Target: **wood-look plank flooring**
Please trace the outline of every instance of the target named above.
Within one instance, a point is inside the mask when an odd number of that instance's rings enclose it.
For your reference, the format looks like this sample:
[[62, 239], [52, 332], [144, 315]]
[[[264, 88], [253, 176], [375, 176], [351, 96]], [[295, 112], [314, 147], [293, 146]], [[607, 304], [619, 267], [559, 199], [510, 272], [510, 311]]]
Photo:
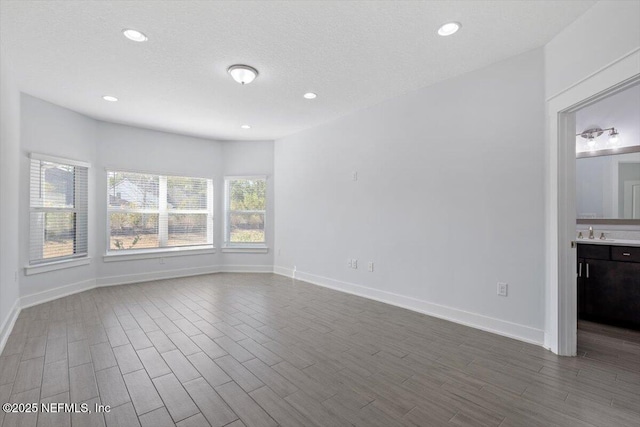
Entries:
[[217, 274], [95, 289], [22, 310], [0, 359], [0, 402], [61, 402], [112, 405], [109, 413], [0, 414], [0, 425], [7, 426], [261, 426], [439, 426], [462, 425], [499, 426], [640, 426], [640, 333], [580, 322], [578, 358], [558, 357], [542, 348], [410, 311], [271, 274]]

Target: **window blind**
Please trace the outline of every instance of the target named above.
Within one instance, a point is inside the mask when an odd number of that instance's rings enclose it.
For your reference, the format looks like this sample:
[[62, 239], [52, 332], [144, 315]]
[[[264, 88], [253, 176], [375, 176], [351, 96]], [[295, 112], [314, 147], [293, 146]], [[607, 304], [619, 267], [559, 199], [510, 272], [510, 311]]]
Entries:
[[213, 184], [211, 179], [150, 174], [131, 172], [108, 171], [108, 205], [109, 251], [148, 249], [208, 245], [213, 245]]
[[265, 243], [266, 178], [242, 177], [235, 178], [227, 178], [225, 187], [226, 193], [225, 238], [227, 243], [232, 245], [253, 244], [260, 244]]
[[30, 170], [30, 238], [29, 243], [30, 265], [76, 257], [87, 256], [88, 250], [88, 167], [78, 165], [71, 161], [67, 164], [63, 159], [56, 161], [45, 160], [32, 155]]

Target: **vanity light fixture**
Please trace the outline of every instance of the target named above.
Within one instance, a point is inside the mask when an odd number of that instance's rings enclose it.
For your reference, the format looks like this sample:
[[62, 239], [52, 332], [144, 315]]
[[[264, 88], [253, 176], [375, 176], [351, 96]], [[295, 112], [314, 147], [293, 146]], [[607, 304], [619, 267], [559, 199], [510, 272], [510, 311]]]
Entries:
[[117, 102], [118, 100], [118, 98], [114, 96], [109, 95], [105, 95], [101, 98], [104, 100], [110, 102]]
[[590, 150], [594, 150], [597, 148], [598, 144], [597, 138], [602, 135], [605, 131], [609, 131], [608, 146], [615, 147], [620, 145], [620, 139], [619, 132], [613, 127], [604, 129], [597, 127], [589, 129], [575, 135], [586, 139], [586, 143]]
[[148, 40], [148, 37], [143, 33], [139, 31], [132, 29], [126, 29], [122, 30], [123, 35], [129, 39], [130, 40], [137, 42], [144, 42]]
[[227, 71], [232, 77], [235, 81], [243, 85], [251, 83], [259, 75], [258, 71], [254, 68], [247, 65], [237, 64], [229, 67]]
[[303, 97], [306, 99], [310, 99], [308, 100], [315, 99], [317, 96], [317, 94], [312, 92], [308, 92], [303, 95]]
[[458, 31], [461, 27], [462, 25], [458, 22], [450, 22], [443, 24], [438, 30], [438, 34], [441, 36], [447, 36], [452, 35]]

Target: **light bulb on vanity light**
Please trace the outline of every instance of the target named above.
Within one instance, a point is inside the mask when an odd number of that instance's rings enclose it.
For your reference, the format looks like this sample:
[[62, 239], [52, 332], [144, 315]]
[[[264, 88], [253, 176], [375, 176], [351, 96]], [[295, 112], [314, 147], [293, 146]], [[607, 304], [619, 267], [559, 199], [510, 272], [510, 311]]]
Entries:
[[609, 145], [614, 146], [614, 147], [619, 146], [621, 142], [620, 138], [619, 133], [614, 127], [610, 132], [608, 140]]
[[587, 145], [590, 150], [594, 150], [596, 146], [596, 142], [595, 138], [591, 135], [587, 138]]

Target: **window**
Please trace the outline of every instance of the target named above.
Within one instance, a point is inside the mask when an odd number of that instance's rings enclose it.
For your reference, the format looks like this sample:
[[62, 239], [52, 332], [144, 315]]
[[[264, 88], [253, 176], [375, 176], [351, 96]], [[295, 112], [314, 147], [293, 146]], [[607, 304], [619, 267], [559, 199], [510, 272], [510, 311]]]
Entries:
[[213, 184], [211, 179], [160, 175], [130, 172], [107, 171], [109, 252], [149, 249], [203, 246], [213, 246]]
[[34, 265], [88, 256], [88, 214], [87, 210], [88, 200], [88, 170], [89, 164], [31, 153], [30, 174], [30, 225], [29, 264]]
[[266, 195], [266, 177], [226, 177], [225, 182], [225, 241], [228, 246], [265, 245], [265, 217]]

